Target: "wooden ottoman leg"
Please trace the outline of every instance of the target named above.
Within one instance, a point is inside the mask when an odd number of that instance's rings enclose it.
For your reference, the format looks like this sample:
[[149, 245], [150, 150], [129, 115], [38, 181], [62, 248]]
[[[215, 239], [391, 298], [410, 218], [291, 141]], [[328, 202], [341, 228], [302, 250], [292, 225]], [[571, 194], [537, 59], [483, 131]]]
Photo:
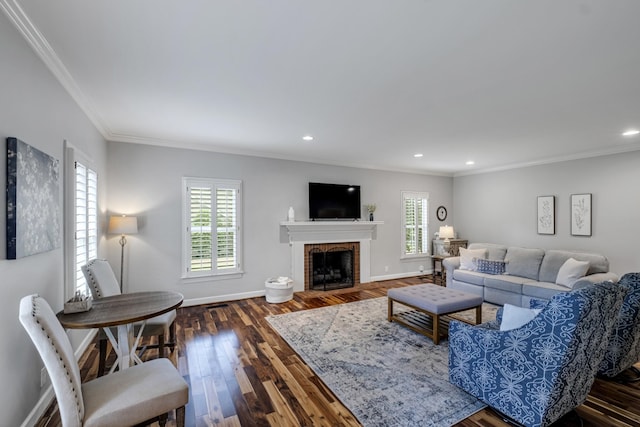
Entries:
[[438, 345], [440, 336], [439, 335], [439, 317], [441, 317], [437, 314], [433, 314], [432, 318], [433, 326], [433, 335], [432, 339], [435, 345]]
[[476, 307], [476, 325], [482, 323], [482, 307], [481, 305]]
[[388, 321], [390, 322], [392, 321], [393, 309], [393, 299], [389, 298], [388, 299]]

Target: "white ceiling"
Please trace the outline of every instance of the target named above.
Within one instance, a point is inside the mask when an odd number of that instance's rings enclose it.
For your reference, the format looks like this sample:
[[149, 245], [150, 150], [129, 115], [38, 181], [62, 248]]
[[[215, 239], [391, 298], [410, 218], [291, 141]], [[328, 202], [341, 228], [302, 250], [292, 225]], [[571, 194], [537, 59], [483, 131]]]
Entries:
[[[455, 175], [640, 149], [640, 137], [621, 137], [622, 130], [640, 127], [640, 0], [561, 0], [182, 0], [0, 0], [1, 6], [108, 140], [192, 148], [343, 165]], [[306, 133], [315, 136], [314, 142], [301, 141]], [[476, 161], [475, 166], [465, 166], [467, 159]]]

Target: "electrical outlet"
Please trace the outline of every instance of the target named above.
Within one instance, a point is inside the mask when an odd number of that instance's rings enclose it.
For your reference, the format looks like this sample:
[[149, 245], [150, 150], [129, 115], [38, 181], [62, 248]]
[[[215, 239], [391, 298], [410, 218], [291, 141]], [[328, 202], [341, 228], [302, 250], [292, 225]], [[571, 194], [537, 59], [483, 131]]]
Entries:
[[388, 272], [389, 271], [389, 267], [387, 266], [385, 266], [384, 269], [385, 272]]
[[420, 273], [423, 273], [424, 271], [424, 266], [422, 265], [420, 265], [419, 268]]
[[41, 369], [40, 382], [40, 386], [41, 388], [48, 384], [49, 379], [48, 377], [48, 373], [45, 367]]

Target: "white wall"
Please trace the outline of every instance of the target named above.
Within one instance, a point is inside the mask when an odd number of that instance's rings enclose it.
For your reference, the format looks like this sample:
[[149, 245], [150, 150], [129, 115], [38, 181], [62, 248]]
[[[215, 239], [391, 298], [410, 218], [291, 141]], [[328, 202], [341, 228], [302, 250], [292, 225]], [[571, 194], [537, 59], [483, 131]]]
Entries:
[[[620, 275], [629, 272], [640, 271], [640, 252], [636, 248], [640, 235], [640, 199], [637, 186], [640, 181], [640, 151], [491, 173], [458, 177], [454, 178], [455, 229], [472, 242], [491, 242], [503, 244], [550, 249], [572, 249], [603, 254], [610, 260], [610, 270]], [[592, 193], [592, 237], [579, 237], [570, 235], [570, 194]], [[538, 235], [536, 225], [536, 210], [537, 196], [556, 195], [556, 235]]]
[[[377, 203], [375, 219], [385, 223], [378, 227], [378, 237], [372, 244], [372, 277], [417, 272], [420, 264], [430, 269], [430, 261], [426, 258], [411, 262], [400, 260], [401, 190], [428, 191], [431, 199], [430, 220], [434, 226], [429, 232], [435, 231], [440, 224], [435, 217], [435, 207], [442, 204], [450, 207], [452, 200], [452, 178], [388, 172], [243, 156], [110, 142], [108, 149], [109, 180], [108, 207], [114, 213], [141, 215], [139, 234], [128, 237], [125, 259], [125, 283], [130, 290], [165, 289], [183, 293], [188, 303], [222, 300], [264, 291], [265, 278], [291, 274], [289, 245], [280, 241], [280, 222], [286, 220], [288, 207], [293, 206], [298, 220], [308, 217], [308, 181], [360, 184], [362, 204]], [[181, 260], [181, 176], [195, 176], [243, 180], [244, 204], [244, 267], [246, 274], [240, 279], [191, 283], [180, 280]], [[110, 263], [119, 273], [120, 253], [117, 236], [110, 236], [108, 242]]]
[[[81, 111], [6, 18], [4, 14], [0, 14], [0, 91], [2, 98], [0, 105], [0, 145], [6, 154], [6, 137], [15, 137], [60, 160], [60, 192], [62, 213], [63, 175], [63, 141], [66, 139], [97, 160], [98, 170], [105, 178], [106, 143]], [[5, 390], [0, 401], [1, 425], [20, 426], [38, 402], [39, 396], [43, 391], [40, 387], [40, 371], [43, 365], [33, 345], [18, 320], [19, 301], [23, 296], [33, 293], [38, 293], [47, 299], [55, 311], [61, 310], [64, 298], [63, 273], [63, 246], [61, 240], [59, 249], [16, 260], [6, 260], [6, 198], [1, 196], [0, 201], [0, 298], [4, 307], [0, 312], [0, 340], [3, 344], [0, 351], [0, 370]], [[0, 162], [0, 188], [6, 188], [6, 159]]]

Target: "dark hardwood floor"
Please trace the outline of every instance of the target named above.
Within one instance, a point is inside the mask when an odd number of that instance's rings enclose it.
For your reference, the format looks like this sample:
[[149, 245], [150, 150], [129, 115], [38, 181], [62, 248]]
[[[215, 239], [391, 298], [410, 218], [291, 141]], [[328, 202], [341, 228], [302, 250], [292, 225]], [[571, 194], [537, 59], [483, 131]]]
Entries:
[[[178, 347], [171, 354], [171, 358], [190, 385], [190, 402], [187, 408], [186, 426], [360, 426], [355, 418], [284, 341], [273, 331], [265, 320], [265, 316], [332, 305], [385, 296], [387, 289], [422, 283], [422, 278], [405, 279], [359, 285], [354, 288], [325, 292], [312, 292], [296, 293], [293, 300], [280, 304], [268, 304], [263, 297], [212, 305], [180, 308], [177, 323]], [[640, 383], [624, 385], [597, 379], [587, 401], [574, 412], [555, 424], [559, 426], [640, 426]], [[456, 425], [466, 427], [509, 426], [490, 409], [484, 409]], [[96, 376], [98, 361], [95, 343], [85, 353], [80, 361], [83, 382]], [[61, 425], [55, 401], [38, 423], [37, 427], [57, 427]], [[156, 349], [144, 352], [143, 359], [158, 357]], [[175, 426], [174, 413], [166, 425]]]

